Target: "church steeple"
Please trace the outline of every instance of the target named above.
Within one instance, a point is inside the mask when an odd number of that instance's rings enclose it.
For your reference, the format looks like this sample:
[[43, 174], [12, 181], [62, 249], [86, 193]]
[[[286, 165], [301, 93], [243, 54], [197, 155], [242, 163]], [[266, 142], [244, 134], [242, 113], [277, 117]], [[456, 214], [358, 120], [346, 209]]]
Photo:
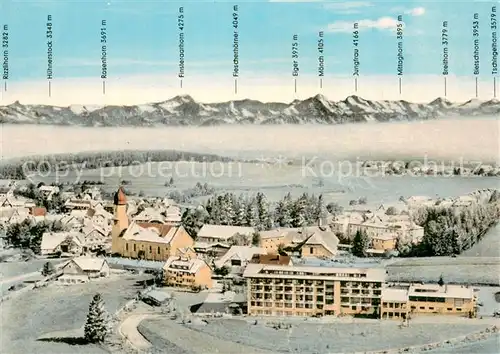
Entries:
[[114, 195], [114, 205], [125, 205], [127, 204], [127, 200], [123, 187], [120, 186], [116, 193]]
[[112, 252], [122, 254], [123, 250], [123, 244], [122, 240], [120, 236], [124, 230], [128, 228], [129, 224], [128, 216], [126, 211], [127, 207], [127, 199], [124, 190], [120, 186], [114, 196], [114, 217], [111, 234], [112, 238]]

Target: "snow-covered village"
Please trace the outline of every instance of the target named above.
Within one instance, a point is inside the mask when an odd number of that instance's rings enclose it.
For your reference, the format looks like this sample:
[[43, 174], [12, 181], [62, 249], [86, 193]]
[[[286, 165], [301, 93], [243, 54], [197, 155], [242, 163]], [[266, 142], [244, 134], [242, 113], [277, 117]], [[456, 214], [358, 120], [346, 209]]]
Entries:
[[206, 199], [195, 206], [181, 202], [186, 199], [178, 193], [163, 198], [142, 196], [126, 191], [132, 182], [124, 181], [108, 194], [99, 183], [86, 181], [76, 184], [20, 184], [6, 180], [0, 189], [2, 236], [1, 240], [2, 330], [6, 352], [68, 353], [135, 352], [168, 353], [304, 352], [331, 353], [339, 345], [346, 352], [381, 353], [424, 350], [432, 352], [479, 341], [494, 341], [498, 335], [499, 299], [498, 258], [477, 257], [478, 247], [492, 239], [500, 213], [499, 190], [483, 189], [451, 198], [416, 196], [400, 197], [397, 203], [370, 207], [364, 197], [342, 205], [324, 200], [323, 195], [304, 194], [296, 197], [287, 194], [280, 200], [270, 201], [262, 191], [250, 196], [216, 192], [208, 185], [193, 186]]

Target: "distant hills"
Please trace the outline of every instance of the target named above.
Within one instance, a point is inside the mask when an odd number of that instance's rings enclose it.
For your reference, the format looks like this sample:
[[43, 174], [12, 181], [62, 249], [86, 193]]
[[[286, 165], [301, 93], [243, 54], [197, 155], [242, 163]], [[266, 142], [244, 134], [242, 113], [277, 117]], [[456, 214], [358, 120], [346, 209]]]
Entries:
[[126, 106], [94, 106], [72, 105], [68, 107], [60, 107], [45, 105], [25, 105], [18, 102], [0, 107], [0, 123], [13, 124], [35, 124], [108, 127], [129, 126], [205, 126], [231, 124], [336, 124], [358, 122], [381, 122], [437, 119], [444, 116], [489, 116], [500, 115], [500, 101], [495, 99], [484, 101], [473, 99], [463, 103], [453, 103], [443, 98], [438, 98], [429, 103], [412, 103], [402, 100], [395, 101], [379, 100], [366, 100], [358, 96], [350, 96], [340, 101], [331, 101], [319, 94], [304, 100], [295, 100], [290, 103], [272, 102], [268, 103], [247, 99], [216, 103], [204, 103], [198, 102], [188, 95], [177, 96], [163, 102]]

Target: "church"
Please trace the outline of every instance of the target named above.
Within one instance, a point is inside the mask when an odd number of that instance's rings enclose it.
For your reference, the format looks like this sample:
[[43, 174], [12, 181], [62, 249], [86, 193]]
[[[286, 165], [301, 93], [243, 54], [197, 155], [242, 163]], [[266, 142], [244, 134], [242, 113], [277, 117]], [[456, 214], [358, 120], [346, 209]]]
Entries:
[[112, 254], [127, 258], [151, 260], [154, 261], [165, 261], [171, 256], [177, 256], [185, 253], [194, 246], [194, 240], [181, 225], [176, 226], [168, 224], [156, 223], [149, 223], [130, 221], [127, 212], [127, 199], [124, 191], [121, 186], [114, 196], [113, 204], [114, 216], [111, 234], [112, 238]]

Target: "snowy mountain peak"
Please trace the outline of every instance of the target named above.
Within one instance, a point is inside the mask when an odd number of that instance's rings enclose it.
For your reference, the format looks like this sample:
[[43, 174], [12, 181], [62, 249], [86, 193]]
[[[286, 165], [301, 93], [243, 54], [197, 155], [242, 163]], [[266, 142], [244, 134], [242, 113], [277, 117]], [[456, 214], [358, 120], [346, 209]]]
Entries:
[[99, 126], [138, 126], [248, 124], [335, 124], [359, 122], [376, 122], [435, 119], [444, 116], [454, 115], [471, 116], [477, 115], [486, 116], [500, 114], [500, 104], [497, 99], [484, 102], [474, 99], [461, 104], [453, 104], [445, 98], [440, 97], [427, 104], [420, 104], [403, 101], [371, 101], [355, 95], [349, 96], [343, 100], [335, 102], [320, 94], [303, 100], [297, 99], [290, 103], [271, 102], [265, 103], [256, 100], [248, 99], [215, 103], [199, 103], [189, 95], [179, 95], [162, 102], [128, 106], [94, 106], [72, 105], [66, 108], [40, 105], [23, 105], [17, 101], [7, 106], [0, 106], [0, 123], [21, 124], [45, 124]]

